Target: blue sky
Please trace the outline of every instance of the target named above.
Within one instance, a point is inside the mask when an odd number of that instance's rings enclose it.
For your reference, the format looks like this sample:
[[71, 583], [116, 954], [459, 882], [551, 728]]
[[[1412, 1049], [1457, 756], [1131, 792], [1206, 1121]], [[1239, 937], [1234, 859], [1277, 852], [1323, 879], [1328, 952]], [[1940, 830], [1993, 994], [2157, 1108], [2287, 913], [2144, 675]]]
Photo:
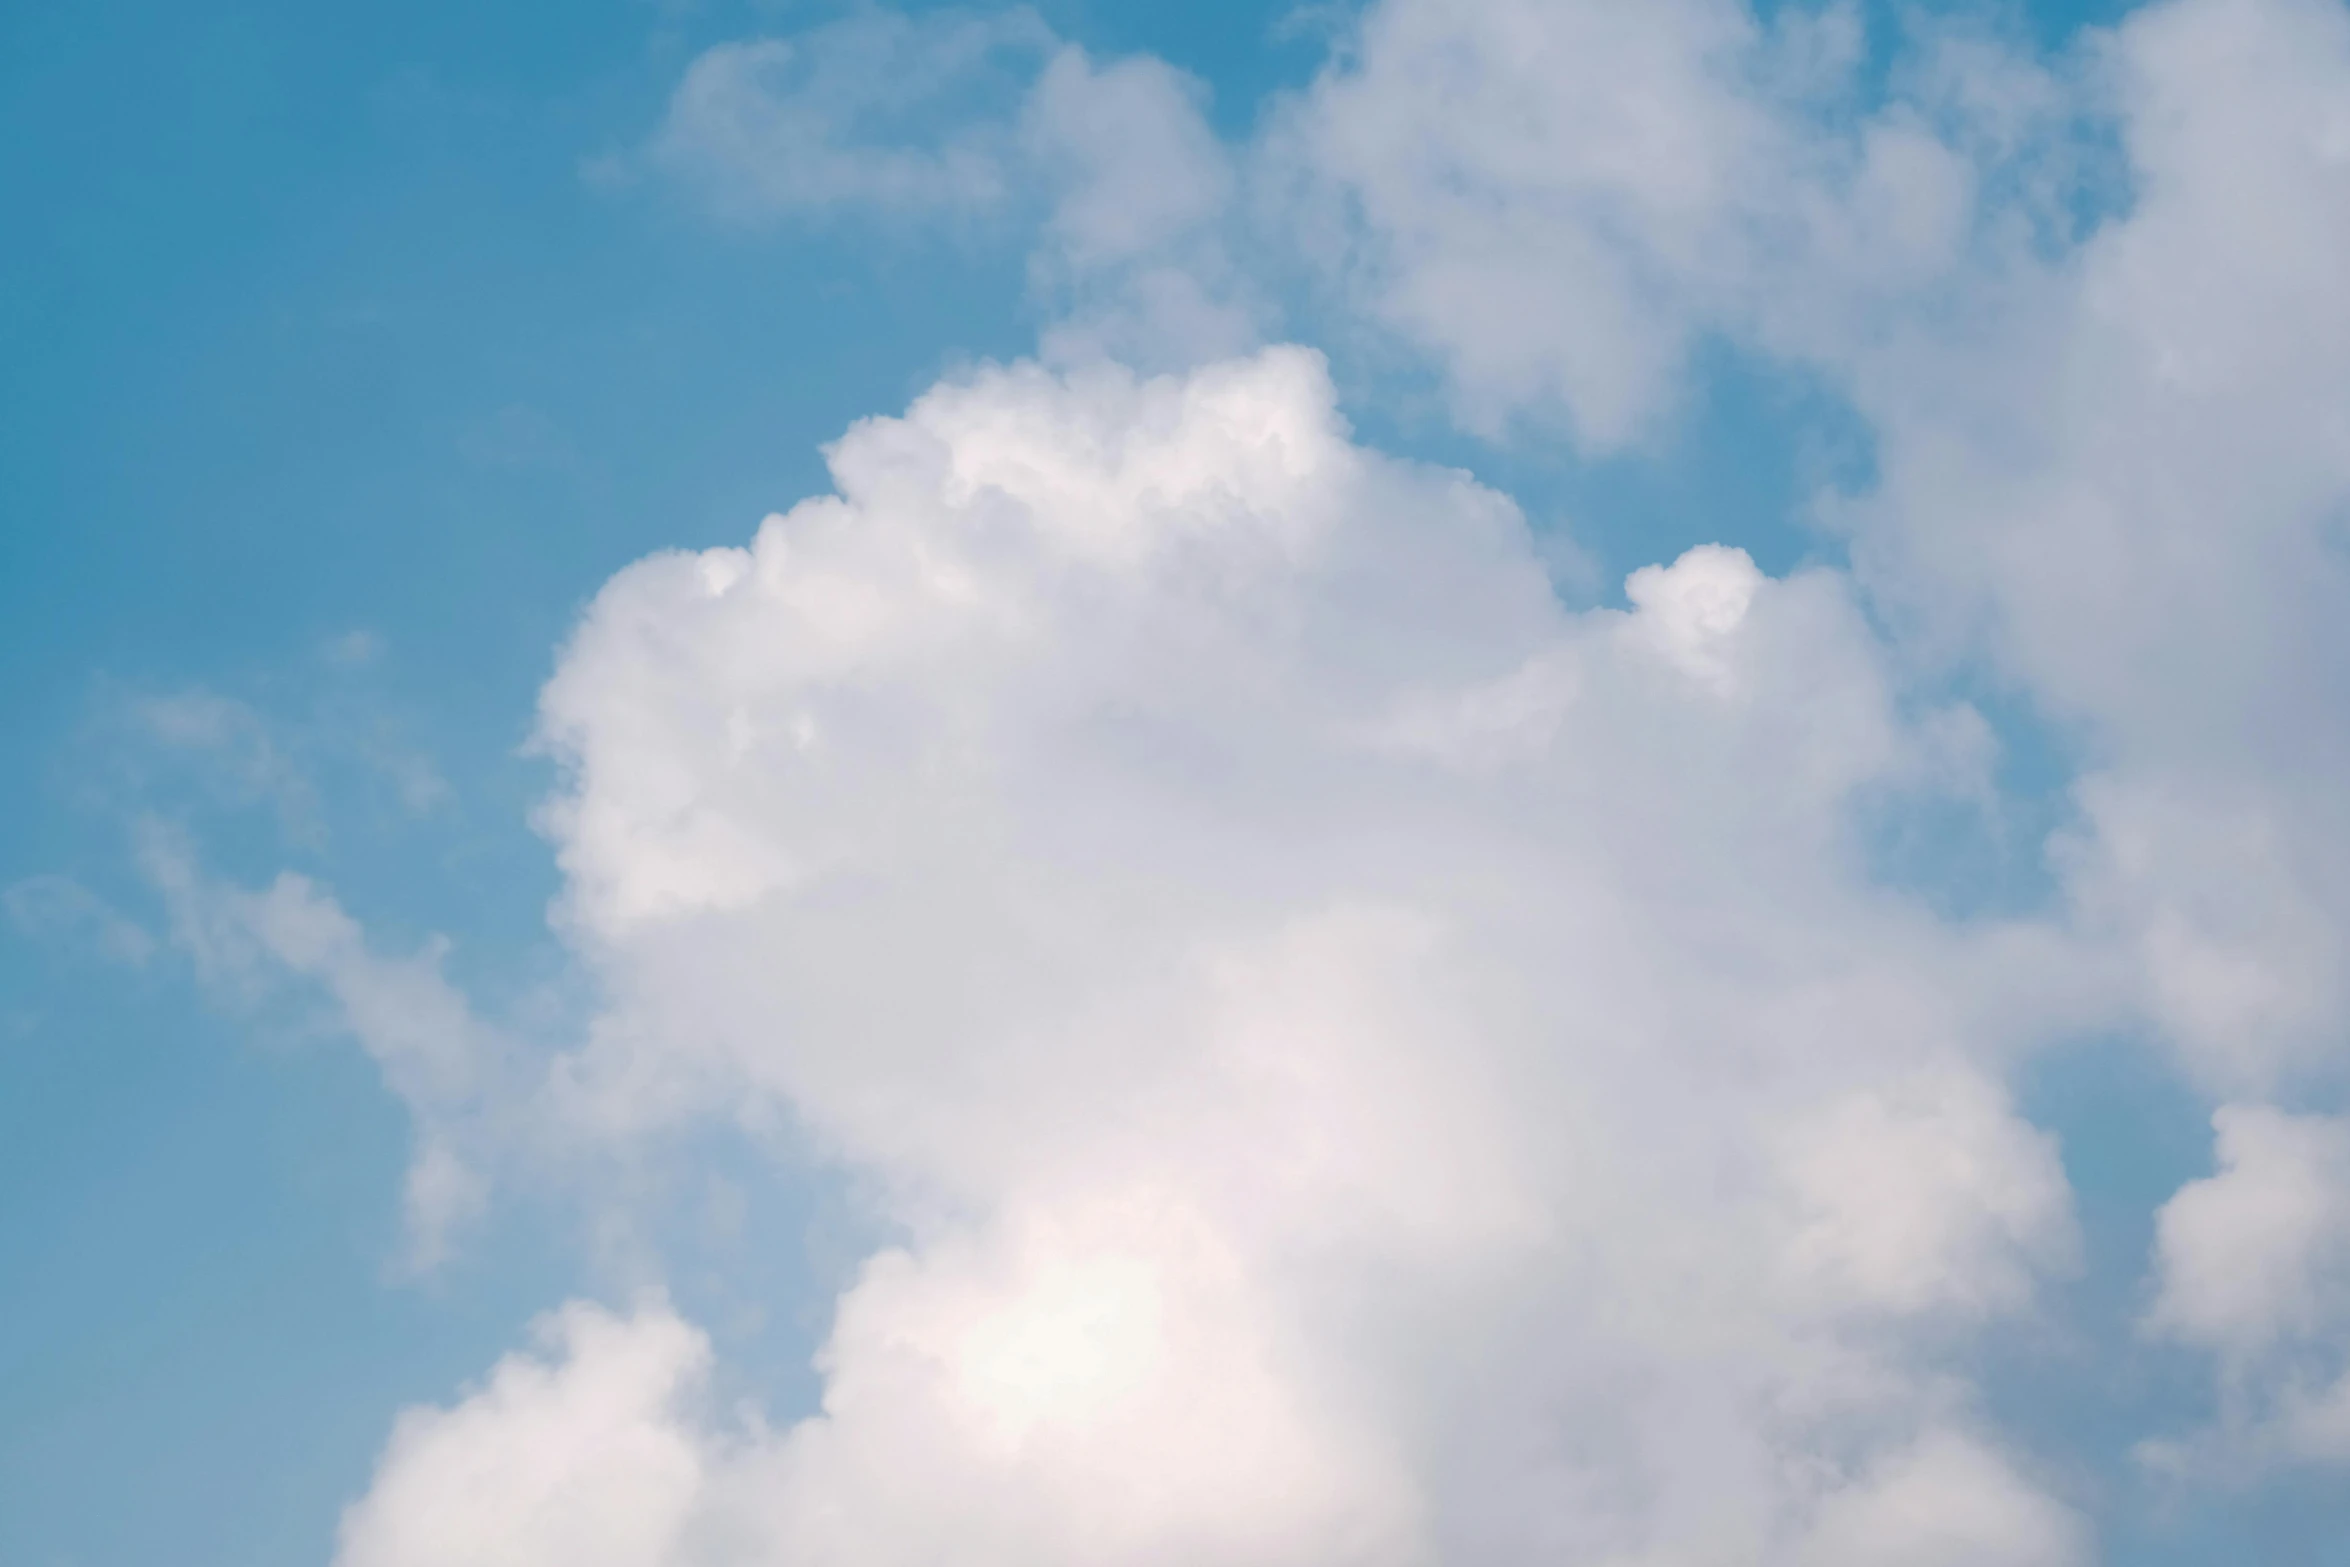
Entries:
[[[774, 1090], [809, 1143], [720, 1116], [586, 1159], [513, 1153], [485, 1210], [436, 1267], [408, 1267], [401, 1197], [414, 1131], [334, 1001], [298, 977], [221, 981], [178, 936], [141, 844], [173, 834], [222, 887], [308, 876], [393, 954], [447, 936], [446, 974], [477, 1013], [560, 1054], [617, 1013], [628, 982], [549, 903], [582, 893], [533, 822], [559, 776], [532, 738], [540, 694], [598, 590], [652, 552], [744, 544], [761, 517], [833, 488], [822, 449], [852, 425], [1035, 348], [1070, 312], [1042, 266], [1031, 192], [971, 224], [837, 207], [729, 218], [649, 155], [688, 69], [732, 41], [805, 35], [849, 13], [819, 5], [416, 6], [356, 17], [293, 6], [125, 3], [0, 13], [0, 426], [0, 877], [12, 890], [0, 977], [0, 1558], [37, 1567], [266, 1566], [333, 1559], [338, 1518], [369, 1489], [398, 1410], [457, 1400], [566, 1299], [625, 1305], [650, 1279], [714, 1343], [721, 1388], [761, 1398], [780, 1427], [811, 1410], [821, 1380], [806, 1367], [861, 1256], [920, 1222], [857, 1194], [908, 1177], [808, 1100]], [[1914, 607], [2013, 543], [1945, 529], [1898, 454], [1936, 451], [1934, 378], [1977, 366], [1728, 304], [1784, 285], [1766, 261], [1735, 286], [1692, 262], [1689, 344], [1668, 401], [1631, 440], [1610, 441], [1573, 391], [1478, 415], [1473, 323], [1355, 292], [1381, 263], [1267, 237], [1279, 220], [1217, 217], [1260, 338], [1322, 348], [1358, 444], [1469, 472], [1521, 506], [1566, 608], [1626, 607], [1625, 575], [1713, 541], [1743, 547], [1766, 576], [1849, 571], [1901, 722], [1964, 699], [2004, 746], [1980, 795], [1891, 805], [1879, 869], [1961, 929], [2017, 910], [2075, 938], [2141, 928], [2043, 847], [2051, 827], [2082, 834], [2081, 775], [2173, 777], [2218, 728], [2175, 735], [2056, 635], [1946, 644]], [[2339, 1014], [2277, 1025], [2291, 1069], [2236, 1076], [2202, 1040], [2254, 1030], [2166, 1000], [2067, 1000], [2027, 1045], [1984, 1048], [2019, 1117], [2058, 1137], [2082, 1266], [2051, 1267], [2021, 1322], [1917, 1354], [1974, 1379], [1977, 1406], [2095, 1532], [2091, 1559], [2123, 1563], [2335, 1559], [2350, 1523], [2325, 1460], [2165, 1490], [2130, 1451], [2214, 1419], [2221, 1328], [2141, 1333], [2164, 1287], [2148, 1264], [2163, 1203], [2214, 1168], [2212, 1106], [2261, 1102], [2321, 1120], [2338, 1105]], [[1072, 4], [1035, 11], [1098, 64], [1151, 55], [1205, 83], [1206, 123], [1238, 166], [1320, 70], [1355, 70], [1365, 49], [1345, 8]], [[1950, 13], [2110, 114], [2066, 50], [2132, 8], [2100, 2]], [[2310, 864], [2333, 865], [2336, 817], [2291, 769], [2253, 743], [2229, 799], [2278, 799], [2269, 828]], [[2339, 956], [2337, 885], [2248, 919], [2268, 940]], [[1872, 9], [1873, 86], [1837, 111], [1877, 115], [1928, 52]], [[1916, 319], [1993, 318], [2012, 297], [1956, 271]], [[2273, 581], [2247, 568], [2198, 626], [2252, 624]], [[905, 138], [951, 140], [967, 104], [914, 103]], [[2036, 600], [1996, 581], [1985, 623], [2030, 626]], [[2339, 695], [2332, 644], [2306, 650], [2317, 707]], [[1573, 361], [1595, 308], [1567, 301], [1556, 352]], [[2332, 0], [2251, 7], [2323, 32]], [[2306, 1365], [2340, 1352], [2329, 1326], [2310, 1329]], [[2065, 194], [2085, 212], [2113, 190], [2087, 177]]]

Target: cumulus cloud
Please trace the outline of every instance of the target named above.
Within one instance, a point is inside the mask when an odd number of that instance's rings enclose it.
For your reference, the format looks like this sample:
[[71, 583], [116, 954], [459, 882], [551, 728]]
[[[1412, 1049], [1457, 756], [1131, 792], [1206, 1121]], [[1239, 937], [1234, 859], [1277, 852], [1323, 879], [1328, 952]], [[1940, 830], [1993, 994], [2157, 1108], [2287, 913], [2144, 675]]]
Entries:
[[2306, 1461], [2350, 1462], [2350, 1172], [2350, 1120], [2291, 1114], [2264, 1106], [2232, 1105], [2215, 1113], [2217, 1172], [2182, 1189], [2158, 1215], [2159, 1294], [2147, 1323], [2153, 1331], [2212, 1352], [2223, 1368], [2221, 1427], [2197, 1443], [2151, 1442], [2147, 1456], [2174, 1466], [2193, 1460], [2240, 1471], [2271, 1455]]
[[1270, 307], [1232, 261], [1233, 203], [1241, 176], [1235, 157], [1217, 138], [1205, 118], [1205, 86], [1149, 56], [1099, 62], [1072, 46], [1052, 59], [1023, 106], [1020, 132], [1050, 204], [1031, 263], [1032, 277], [1056, 314], [1043, 343], [1046, 356], [1073, 362], [1106, 355], [1145, 366], [1190, 366], [1244, 350], [1259, 341]]
[[410, 1411], [396, 1425], [367, 1500], [345, 1517], [339, 1562], [351, 1567], [402, 1567], [409, 1563], [570, 1563], [580, 1567], [626, 1567], [677, 1560], [681, 1531], [704, 1483], [709, 1461], [687, 1407], [710, 1358], [706, 1340], [656, 1304], [627, 1320], [581, 1305], [554, 1314], [536, 1325], [547, 1358], [519, 1354], [500, 1362], [481, 1389], [453, 1411]]
[[2258, 1358], [2286, 1339], [2306, 1337], [2328, 1325], [2350, 1294], [2350, 1122], [2290, 1115], [2265, 1107], [2230, 1105], [2216, 1114], [2218, 1173], [2185, 1188], [2161, 1210], [2158, 1247], [2163, 1264], [2163, 1291], [2152, 1320], [2163, 1330], [2241, 1358]]
[[1489, 430], [1514, 408], [1537, 403], [1563, 408], [1584, 440], [1606, 447], [1634, 438], [1669, 399], [1684, 352], [1714, 305], [1715, 280], [1746, 265], [1748, 206], [1780, 190], [1794, 145], [1745, 85], [1760, 28], [1736, 0], [1683, 0], [1629, 7], [1588, 0], [1449, 6], [1408, 1], [1369, 8], [1351, 50], [1288, 115], [1274, 146], [1295, 183], [1321, 198], [1320, 254], [1369, 313], [1433, 355], [1448, 372], [1462, 413]]
[[[557, 1077], [565, 1115], [620, 1136], [723, 1117], [785, 1116], [870, 1188], [901, 1241], [875, 1255], [836, 1305], [820, 1411], [781, 1428], [679, 1415], [696, 1356], [663, 1312], [610, 1320], [576, 1307], [555, 1362], [512, 1362], [454, 1410], [410, 1416], [345, 1532], [345, 1563], [556, 1560], [505, 1511], [478, 1509], [467, 1452], [527, 1445], [554, 1407], [607, 1421], [621, 1450], [665, 1453], [631, 1561], [1331, 1562], [1606, 1559], [2077, 1561], [2073, 1516], [1988, 1423], [1963, 1374], [1969, 1336], [2031, 1307], [2034, 1280], [2070, 1262], [2070, 1199], [2045, 1139], [2015, 1118], [1999, 1064], [2064, 1013], [2044, 993], [2063, 938], [2027, 925], [1951, 929], [1866, 877], [1848, 806], [1862, 789], [1930, 795], [1950, 784], [1839, 576], [1767, 577], [1736, 549], [1706, 549], [1639, 577], [1631, 611], [1562, 609], [1516, 508], [1463, 475], [1387, 459], [1350, 439], [1317, 356], [1282, 348], [1173, 377], [1015, 366], [943, 386], [832, 448], [837, 493], [768, 520], [748, 548], [656, 557], [621, 573], [591, 606], [543, 700], [543, 734], [570, 777], [544, 818], [567, 877], [563, 917], [612, 1001]], [[548, 1462], [597, 1450], [575, 1429]]]
[[1805, 1560], [1821, 1567], [1867, 1567], [1894, 1562], [1919, 1567], [1965, 1567], [1980, 1562], [2059, 1565], [2085, 1558], [2080, 1523], [2023, 1480], [1996, 1455], [1961, 1439], [1940, 1437], [1897, 1455], [1862, 1483], [1831, 1496]]

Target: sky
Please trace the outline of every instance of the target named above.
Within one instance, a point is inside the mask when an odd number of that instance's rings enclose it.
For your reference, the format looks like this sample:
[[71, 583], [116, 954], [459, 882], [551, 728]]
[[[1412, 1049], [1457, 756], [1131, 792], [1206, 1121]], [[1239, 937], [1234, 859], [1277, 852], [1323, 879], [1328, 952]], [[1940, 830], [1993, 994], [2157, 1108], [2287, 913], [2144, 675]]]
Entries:
[[1440, 0], [949, 8], [674, 0], [383, 9], [97, 2], [0, 16], [0, 1091], [0, 1560], [37, 1567], [1502, 1566], [2063, 1567], [2350, 1561], [2350, 271], [2350, 5], [2328, 0], [1883, 5], [1862, 0]]

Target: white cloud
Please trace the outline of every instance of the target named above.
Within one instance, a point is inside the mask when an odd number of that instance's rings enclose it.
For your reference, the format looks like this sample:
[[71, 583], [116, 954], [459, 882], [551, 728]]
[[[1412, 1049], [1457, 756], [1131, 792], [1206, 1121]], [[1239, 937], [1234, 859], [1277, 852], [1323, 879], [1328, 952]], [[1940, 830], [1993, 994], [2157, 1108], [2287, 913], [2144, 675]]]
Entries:
[[1999, 1455], [1961, 1437], [1937, 1432], [1892, 1458], [1877, 1471], [1829, 1498], [1803, 1559], [1808, 1567], [1966, 1567], [1985, 1562], [2012, 1563], [2019, 1567], [2053, 1567], [2085, 1559], [2085, 1543], [2078, 1520], [2053, 1503]]
[[1050, 218], [1050, 229], [1071, 266], [1082, 269], [1163, 256], [1193, 231], [1217, 221], [1231, 196], [1226, 154], [1202, 116], [1203, 85], [1152, 57], [1133, 57], [1099, 67], [1073, 47], [1054, 56], [1023, 109], [1028, 131], [1042, 155], [1060, 165], [1061, 196]]
[[2181, 1188], [2158, 1215], [2159, 1295], [2147, 1321], [2152, 1331], [2210, 1351], [2221, 1365], [2223, 1395], [2218, 1428], [2194, 1443], [2150, 1443], [2148, 1455], [2174, 1468], [2242, 1472], [2272, 1458], [2350, 1463], [2350, 1121], [2233, 1104], [2215, 1113], [2217, 1173]]
[[1149, 56], [1097, 64], [1076, 47], [1062, 49], [1040, 77], [1022, 110], [1022, 135], [1052, 203], [1030, 267], [1040, 288], [1058, 308], [1044, 345], [1048, 356], [1078, 362], [1107, 353], [1135, 365], [1189, 366], [1244, 350], [1258, 342], [1267, 308], [1238, 273], [1229, 253], [1238, 170], [1204, 117], [1205, 86]]
[[1325, 74], [1277, 133], [1275, 156], [1291, 165], [1291, 179], [1328, 202], [1320, 245], [1335, 277], [1352, 279], [1368, 312], [1431, 354], [1449, 372], [1464, 417], [1488, 430], [1525, 404], [1563, 405], [1582, 438], [1603, 448], [1635, 438], [1670, 399], [1683, 355], [1710, 307], [1708, 277], [1742, 266], [1744, 208], [1779, 189], [1795, 147], [1745, 89], [1759, 28], [1734, 0], [1678, 0], [1634, 6], [1513, 0], [1464, 7], [1404, 0], [1367, 9], [1351, 50]]
[[1790, 1124], [1783, 1135], [1786, 1175], [1798, 1197], [1802, 1218], [1785, 1257], [1800, 1283], [1856, 1305], [1904, 1313], [1943, 1309], [1978, 1315], [2022, 1309], [2029, 1303], [2038, 1274], [2062, 1269], [2075, 1259], [2067, 1185], [2051, 1139], [2018, 1121], [1982, 1079], [1965, 1075], [1900, 1084], [1853, 1096]]
[[[621, 573], [594, 602], [544, 697], [544, 735], [570, 777], [545, 819], [569, 881], [564, 915], [612, 1003], [558, 1077], [567, 1115], [618, 1137], [711, 1116], [790, 1117], [873, 1190], [906, 1242], [874, 1257], [836, 1308], [821, 1411], [796, 1425], [693, 1438], [713, 1478], [629, 1560], [1078, 1563], [1650, 1559], [1825, 1561], [1958, 1539], [1987, 1564], [2078, 1560], [2069, 1512], [2018, 1476], [1949, 1356], [1976, 1324], [2030, 1309], [2033, 1278], [2068, 1258], [2070, 1209], [2054, 1160], [2006, 1104], [1999, 1061], [2051, 1022], [2037, 989], [2058, 938], [2027, 926], [1954, 931], [1865, 879], [1846, 808], [1857, 790], [1934, 791], [1939, 747], [1898, 709], [1867, 625], [1834, 573], [1768, 579], [1736, 550], [1704, 550], [1641, 577], [1632, 612], [1563, 610], [1515, 508], [1459, 474], [1395, 462], [1350, 441], [1317, 356], [1283, 348], [1155, 381], [1112, 368], [990, 370], [853, 429], [830, 453], [839, 493], [766, 521], [750, 548], [656, 557]], [[539, 1405], [493, 1386], [447, 1416], [412, 1418], [345, 1536], [346, 1562], [538, 1561], [486, 1514], [465, 1538], [420, 1533], [475, 1444], [531, 1443]], [[657, 1378], [610, 1414], [617, 1442], [677, 1429]], [[516, 1386], [604, 1380], [581, 1354]]]
[[429, 1562], [451, 1567], [650, 1567], [679, 1560], [682, 1530], [700, 1494], [709, 1460], [684, 1408], [706, 1369], [710, 1351], [701, 1336], [656, 1305], [624, 1320], [586, 1307], [569, 1307], [536, 1325], [546, 1358], [514, 1355], [498, 1364], [486, 1384], [453, 1410], [408, 1410], [396, 1425], [368, 1496], [344, 1520], [337, 1567], [400, 1567]]
[[2350, 1304], [2350, 1123], [2326, 1118], [2293, 1116], [2263, 1106], [2228, 1106], [2214, 1116], [2219, 1173], [2184, 1187], [2161, 1211], [2157, 1246], [2163, 1266], [2162, 1293], [2151, 1320], [2162, 1330], [2240, 1358], [2258, 1358], [2286, 1339], [2308, 1337], [2333, 1324], [2350, 1333], [2350, 1319], [2332, 1324]]

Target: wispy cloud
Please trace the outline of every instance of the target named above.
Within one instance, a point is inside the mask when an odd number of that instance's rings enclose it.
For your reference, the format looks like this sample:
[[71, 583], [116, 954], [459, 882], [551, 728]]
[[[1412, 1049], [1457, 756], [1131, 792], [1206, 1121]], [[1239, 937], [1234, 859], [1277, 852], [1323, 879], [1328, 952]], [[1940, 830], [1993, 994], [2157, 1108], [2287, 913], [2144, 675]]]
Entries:
[[19, 933], [29, 937], [85, 943], [109, 959], [135, 967], [144, 966], [155, 953], [156, 940], [144, 927], [73, 877], [51, 873], [25, 877], [0, 888], [0, 904]]

